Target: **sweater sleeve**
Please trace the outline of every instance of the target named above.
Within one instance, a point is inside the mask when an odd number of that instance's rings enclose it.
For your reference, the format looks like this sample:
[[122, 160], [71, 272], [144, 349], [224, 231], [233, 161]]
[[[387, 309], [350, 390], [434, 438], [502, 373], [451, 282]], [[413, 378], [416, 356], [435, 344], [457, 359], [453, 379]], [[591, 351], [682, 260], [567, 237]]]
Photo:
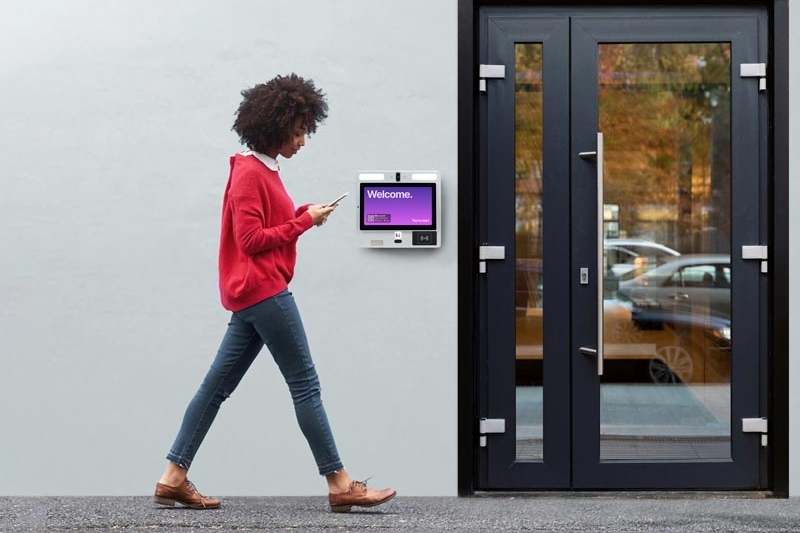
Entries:
[[306, 212], [311, 204], [309, 203], [308, 203], [300, 205], [296, 210], [295, 213], [295, 217], [298, 217], [305, 212]]
[[266, 217], [258, 198], [247, 196], [235, 196], [232, 198], [233, 204], [233, 217], [234, 235], [239, 246], [245, 254], [252, 256], [268, 250], [286, 245], [313, 226], [312, 216], [306, 212], [282, 224], [270, 227], [264, 227]]
[[257, 174], [245, 171], [239, 174], [233, 174], [228, 192], [232, 210], [233, 233], [238, 246], [246, 254], [251, 256], [286, 245], [313, 226], [313, 220], [310, 213], [305, 212], [276, 226], [268, 226], [269, 216], [269, 205], [263, 205], [259, 192], [259, 183], [261, 179]]

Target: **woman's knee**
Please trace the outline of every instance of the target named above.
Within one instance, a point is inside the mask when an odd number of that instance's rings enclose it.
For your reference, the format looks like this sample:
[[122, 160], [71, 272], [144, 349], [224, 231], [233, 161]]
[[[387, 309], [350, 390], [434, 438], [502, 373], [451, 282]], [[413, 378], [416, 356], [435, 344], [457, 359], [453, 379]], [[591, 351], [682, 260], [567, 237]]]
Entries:
[[197, 398], [205, 398], [208, 403], [218, 408], [231, 394], [233, 392], [220, 386], [213, 387], [215, 388], [201, 386], [201, 390], [197, 393]]
[[293, 378], [287, 380], [293, 401], [296, 405], [320, 397], [321, 392], [321, 388], [318, 376], [314, 367], [312, 366], [300, 375], [291, 377]]

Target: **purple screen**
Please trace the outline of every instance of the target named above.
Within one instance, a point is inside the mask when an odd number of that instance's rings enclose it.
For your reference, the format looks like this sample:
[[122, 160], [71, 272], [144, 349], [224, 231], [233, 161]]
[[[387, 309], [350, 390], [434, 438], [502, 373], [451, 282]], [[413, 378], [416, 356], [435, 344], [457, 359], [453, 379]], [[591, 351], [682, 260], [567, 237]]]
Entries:
[[387, 226], [424, 226], [429, 227], [433, 225], [433, 185], [428, 186], [378, 185], [363, 186], [362, 192], [363, 218], [362, 222], [364, 226], [374, 227]]

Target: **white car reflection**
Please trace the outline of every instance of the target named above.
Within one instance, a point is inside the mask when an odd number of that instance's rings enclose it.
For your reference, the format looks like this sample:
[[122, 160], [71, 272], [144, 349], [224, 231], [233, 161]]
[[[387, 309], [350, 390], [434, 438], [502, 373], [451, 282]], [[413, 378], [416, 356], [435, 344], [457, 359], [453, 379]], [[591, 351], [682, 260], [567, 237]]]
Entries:
[[604, 239], [605, 260], [607, 267], [607, 272], [610, 270], [614, 277], [621, 280], [629, 279], [642, 274], [667, 262], [681, 255], [679, 252], [662, 244], [643, 239]]
[[689, 320], [695, 323], [697, 318], [709, 317], [730, 321], [731, 279], [730, 256], [726, 254], [690, 254], [677, 257], [632, 279], [620, 281], [617, 290], [618, 297], [632, 302], [634, 319], [643, 323], [647, 321], [682, 321]]

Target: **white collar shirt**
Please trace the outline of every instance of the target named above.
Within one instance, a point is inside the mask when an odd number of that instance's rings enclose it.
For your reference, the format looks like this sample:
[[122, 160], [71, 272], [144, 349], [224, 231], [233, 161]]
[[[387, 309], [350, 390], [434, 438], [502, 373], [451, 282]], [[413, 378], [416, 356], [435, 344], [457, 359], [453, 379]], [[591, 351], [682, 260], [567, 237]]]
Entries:
[[266, 167], [273, 171], [278, 172], [280, 169], [279, 165], [276, 159], [269, 156], [269, 155], [254, 151], [250, 150], [241, 152], [243, 156], [252, 155], [262, 162]]

